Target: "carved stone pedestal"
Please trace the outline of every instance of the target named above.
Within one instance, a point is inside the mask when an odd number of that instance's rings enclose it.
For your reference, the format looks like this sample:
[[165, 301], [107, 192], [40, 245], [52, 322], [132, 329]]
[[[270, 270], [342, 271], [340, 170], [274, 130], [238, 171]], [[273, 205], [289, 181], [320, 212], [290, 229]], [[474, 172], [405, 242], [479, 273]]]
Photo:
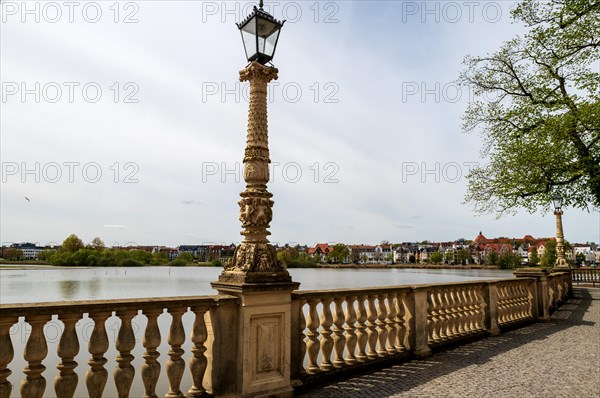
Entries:
[[296, 290], [300, 284], [292, 282], [252, 283], [235, 284], [229, 283], [213, 282], [212, 286], [221, 294], [227, 294], [239, 297], [241, 302], [239, 309], [237, 325], [231, 325], [238, 333], [238, 353], [235, 368], [230, 371], [235, 374], [237, 397], [274, 397], [289, 398], [293, 397], [290, 374], [291, 358], [291, 291]]

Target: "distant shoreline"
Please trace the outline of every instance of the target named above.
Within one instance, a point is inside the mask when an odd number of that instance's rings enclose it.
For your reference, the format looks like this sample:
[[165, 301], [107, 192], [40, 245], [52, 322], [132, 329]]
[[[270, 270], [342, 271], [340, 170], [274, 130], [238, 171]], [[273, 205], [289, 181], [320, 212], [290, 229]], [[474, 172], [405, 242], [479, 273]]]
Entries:
[[[467, 265], [426, 264], [379, 264], [318, 264], [309, 268], [320, 269], [388, 269], [392, 268], [397, 269], [435, 269], [458, 270], [475, 269], [490, 270], [501, 269], [497, 266], [471, 264]], [[0, 263], [0, 270], [37, 270], [60, 269], [88, 269], [97, 267], [85, 266], [56, 266], [46, 262], [18, 262], [4, 261]], [[209, 263], [190, 263], [186, 267], [203, 267], [201, 266], [212, 267]], [[169, 263], [160, 265], [144, 265], [144, 267], [160, 267], [169, 266]], [[114, 268], [129, 268], [127, 267], [120, 267], [114, 266]], [[288, 269], [296, 269], [291, 267]]]

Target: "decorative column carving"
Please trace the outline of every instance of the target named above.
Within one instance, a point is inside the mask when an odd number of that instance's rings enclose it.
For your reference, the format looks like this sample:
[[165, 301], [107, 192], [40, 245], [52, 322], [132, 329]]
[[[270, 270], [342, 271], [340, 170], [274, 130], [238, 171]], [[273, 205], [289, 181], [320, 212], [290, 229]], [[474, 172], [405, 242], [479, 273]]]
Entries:
[[0, 398], [9, 398], [12, 391], [12, 384], [7, 379], [13, 372], [7, 367], [12, 361], [14, 357], [14, 351], [11, 338], [10, 337], [10, 327], [17, 322], [18, 318], [3, 318], [0, 322]]
[[266, 237], [271, 233], [267, 230], [272, 219], [272, 208], [274, 203], [271, 199], [272, 195], [267, 189], [267, 183], [269, 179], [269, 168], [270, 158], [268, 144], [267, 102], [267, 84], [278, 77], [276, 68], [262, 65], [257, 62], [253, 62], [240, 72], [240, 81], [250, 81], [250, 101], [248, 119], [247, 139], [244, 158], [244, 179], [246, 183], [246, 189], [241, 194], [239, 219], [242, 225], [241, 233], [244, 237], [243, 241], [236, 249], [232, 260], [225, 266], [224, 270], [219, 278], [219, 282], [239, 283], [244, 282], [291, 282], [291, 277], [281, 263], [277, 261], [275, 250]]
[[565, 255], [564, 237], [563, 233], [562, 218], [563, 210], [555, 210], [554, 213], [556, 217], [556, 251], [557, 257], [555, 267], [560, 268], [568, 269], [570, 268], [566, 260]]
[[59, 373], [55, 378], [54, 384], [56, 394], [58, 398], [73, 398], [78, 382], [78, 376], [74, 369], [79, 365], [73, 358], [78, 354], [80, 347], [77, 334], [75, 328], [77, 321], [82, 317], [78, 314], [70, 314], [66, 315], [60, 315], [59, 319], [63, 321], [64, 325], [64, 330], [61, 337], [57, 351], [58, 355], [62, 360], [57, 366]]
[[141, 374], [144, 386], [144, 393], [143, 398], [158, 398], [155, 392], [156, 387], [160, 373], [161, 366], [157, 359], [160, 355], [157, 350], [157, 348], [161, 342], [161, 336], [157, 321], [158, 318], [163, 311], [162, 310], [147, 310], [143, 312], [147, 317], [148, 321], [146, 326], [142, 343], [146, 350], [143, 355], [145, 362], [141, 368]]
[[191, 308], [195, 315], [195, 320], [192, 328], [191, 339], [193, 345], [191, 349], [192, 355], [189, 366], [192, 376], [193, 385], [188, 392], [188, 397], [193, 398], [198, 398], [208, 396], [203, 386], [203, 380], [207, 365], [207, 359], [205, 355], [206, 350], [205, 343], [208, 337], [208, 334], [204, 316], [207, 310], [207, 307], [195, 307]]
[[42, 398], [46, 387], [46, 379], [41, 375], [46, 368], [42, 363], [48, 353], [48, 349], [43, 330], [44, 325], [50, 320], [50, 316], [37, 316], [27, 317], [26, 321], [31, 324], [32, 328], [31, 334], [27, 341], [24, 352], [24, 358], [28, 363], [24, 370], [26, 377], [22, 382], [20, 388], [21, 396], [29, 398]]
[[107, 312], [89, 314], [89, 316], [94, 322], [94, 328], [88, 346], [89, 352], [92, 356], [88, 361], [90, 368], [86, 374], [86, 384], [90, 398], [101, 398], [107, 381], [108, 373], [104, 366], [108, 360], [104, 356], [109, 347], [109, 343], [105, 327], [105, 322], [111, 314]]
[[116, 348], [119, 352], [116, 358], [117, 365], [113, 373], [116, 387], [119, 398], [125, 398], [129, 396], [129, 392], [135, 375], [135, 370], [131, 363], [134, 358], [131, 352], [135, 347], [136, 341], [131, 322], [133, 317], [137, 315], [137, 311], [132, 310], [126, 311], [117, 311], [116, 314], [121, 320], [121, 324], [116, 341]]
[[182, 321], [182, 315], [186, 312], [186, 308], [168, 308], [168, 312], [172, 315], [172, 321], [167, 339], [170, 349], [167, 354], [170, 357], [166, 364], [166, 369], [169, 385], [169, 390], [165, 396], [167, 398], [183, 398], [184, 396], [180, 389], [180, 384], [185, 368], [185, 361], [181, 358], [185, 351], [181, 347], [185, 341], [185, 333]]

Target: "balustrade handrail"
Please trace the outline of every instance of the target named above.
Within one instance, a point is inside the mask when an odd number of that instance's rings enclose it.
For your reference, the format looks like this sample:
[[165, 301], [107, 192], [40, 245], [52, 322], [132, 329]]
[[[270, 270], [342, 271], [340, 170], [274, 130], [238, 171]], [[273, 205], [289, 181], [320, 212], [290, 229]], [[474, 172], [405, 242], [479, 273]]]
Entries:
[[57, 315], [74, 313], [107, 312], [165, 308], [174, 307], [181, 307], [202, 306], [213, 307], [217, 306], [222, 302], [234, 302], [239, 301], [238, 297], [226, 295], [207, 295], [201, 296], [160, 297], [144, 298], [114, 299], [69, 301], [53, 302], [18, 303], [0, 304], [0, 318], [40, 315]]
[[386, 292], [402, 290], [420, 290], [432, 288], [458, 287], [467, 286], [482, 286], [487, 284], [491, 284], [505, 282], [509, 283], [519, 281], [535, 280], [535, 278], [509, 278], [505, 279], [498, 279], [452, 282], [448, 282], [429, 284], [394, 285], [360, 288], [326, 289], [314, 290], [298, 290], [292, 292], [292, 299], [311, 298], [340, 295], [350, 296], [355, 295], [362, 295], [377, 292]]

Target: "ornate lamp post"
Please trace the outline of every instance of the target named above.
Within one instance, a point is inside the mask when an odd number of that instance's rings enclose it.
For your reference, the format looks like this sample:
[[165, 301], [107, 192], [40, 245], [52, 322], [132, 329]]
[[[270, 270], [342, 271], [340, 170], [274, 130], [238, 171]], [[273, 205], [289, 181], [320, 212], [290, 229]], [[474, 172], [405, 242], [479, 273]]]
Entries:
[[240, 30], [249, 65], [239, 72], [241, 81], [250, 81], [250, 101], [248, 118], [247, 139], [244, 158], [244, 179], [247, 185], [245, 191], [241, 193], [239, 218], [242, 224], [243, 242], [236, 248], [232, 261], [226, 265], [218, 282], [237, 283], [291, 282], [291, 276], [277, 260], [276, 251], [267, 238], [269, 225], [272, 219], [272, 207], [274, 203], [271, 199], [272, 195], [267, 189], [267, 183], [269, 179], [269, 157], [267, 111], [267, 86], [270, 81], [278, 78], [278, 68], [265, 65], [273, 59], [281, 28], [285, 21], [278, 21], [263, 9], [263, 1], [261, 0], [258, 9], [255, 5], [252, 13], [242, 22], [237, 25]]
[[563, 211], [562, 210], [562, 204], [563, 198], [558, 194], [553, 195], [553, 203], [555, 208], [554, 213], [556, 217], [556, 249], [557, 253], [556, 268], [563, 268], [568, 269], [570, 268], [566, 260], [565, 255], [564, 237], [563, 233], [562, 218]]
[[217, 281], [211, 285], [222, 294], [229, 294], [239, 297], [240, 305], [211, 314], [211, 323], [214, 336], [237, 334], [237, 344], [212, 351], [213, 374], [218, 375], [227, 372], [232, 377], [211, 379], [213, 395], [218, 396], [292, 398], [293, 392], [291, 381], [292, 347], [291, 343], [292, 307], [291, 292], [299, 287], [299, 283], [292, 282], [289, 273], [277, 259], [276, 251], [267, 238], [270, 233], [268, 229], [272, 218], [272, 195], [267, 189], [270, 159], [268, 143], [267, 100], [267, 88], [270, 81], [277, 78], [278, 71], [275, 67], [266, 65], [273, 59], [282, 23], [263, 10], [263, 0], [245, 20], [238, 24], [249, 64], [239, 72], [239, 79], [250, 83], [250, 99], [245, 153], [243, 158], [246, 187], [239, 201], [243, 240], [234, 252], [233, 259], [225, 266]]

